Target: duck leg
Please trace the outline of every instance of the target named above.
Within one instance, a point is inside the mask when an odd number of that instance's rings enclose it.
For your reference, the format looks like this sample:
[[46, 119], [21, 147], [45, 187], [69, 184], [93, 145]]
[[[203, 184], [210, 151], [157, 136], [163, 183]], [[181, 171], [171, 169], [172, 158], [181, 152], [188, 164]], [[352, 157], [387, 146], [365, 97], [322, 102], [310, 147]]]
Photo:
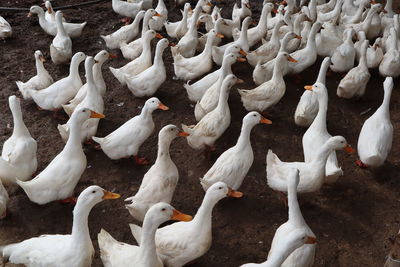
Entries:
[[206, 148], [204, 152], [206, 159], [211, 160], [212, 152], [213, 152], [217, 149], [216, 148], [215, 146], [211, 146], [205, 145], [205, 149]]
[[149, 163], [149, 161], [144, 157], [140, 158], [138, 155], [134, 155], [136, 156], [133, 156], [134, 160], [137, 165], [148, 165]]
[[127, 25], [131, 23], [132, 19], [133, 18], [128, 17], [124, 17], [126, 18], [121, 19], [121, 22], [125, 23], [125, 25]]
[[278, 194], [278, 199], [279, 197], [280, 201], [282, 201], [285, 207], [288, 207], [288, 199], [285, 193], [284, 193], [280, 191], [274, 191]]
[[368, 168], [368, 165], [364, 164], [361, 160], [357, 160], [356, 159], [355, 164], [361, 168]]
[[65, 204], [71, 204], [75, 205], [77, 201], [77, 199], [78, 198], [74, 197], [70, 196], [72, 197], [65, 198], [67, 199], [59, 200], [60, 203]]

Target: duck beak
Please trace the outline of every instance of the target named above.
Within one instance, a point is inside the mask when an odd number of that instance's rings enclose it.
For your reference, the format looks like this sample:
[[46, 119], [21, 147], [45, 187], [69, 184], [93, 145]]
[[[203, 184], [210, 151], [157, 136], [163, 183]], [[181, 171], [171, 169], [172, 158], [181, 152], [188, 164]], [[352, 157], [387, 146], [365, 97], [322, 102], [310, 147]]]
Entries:
[[160, 34], [158, 32], [155, 36], [156, 38], [161, 39], [164, 37]]
[[239, 53], [244, 56], [247, 56], [247, 53], [242, 49], [240, 49]]
[[236, 80], [236, 84], [241, 84], [245, 82], [241, 79], [237, 78]]
[[171, 42], [171, 43], [168, 44], [168, 46], [172, 47], [176, 46], [176, 44]]
[[91, 110], [90, 118], [105, 118], [105, 115], [103, 114], [101, 114]]
[[237, 60], [237, 62], [246, 62], [246, 59], [241, 57], [238, 57]]
[[103, 190], [104, 195], [103, 195], [102, 199], [116, 199], [120, 198], [120, 195], [116, 193], [108, 192], [110, 191]]
[[296, 34], [295, 37], [296, 39], [300, 39], [301, 41], [302, 37]]
[[278, 10], [274, 8], [272, 11], [275, 15], [276, 14], [278, 13]]
[[344, 150], [348, 153], [352, 154], [356, 152], [355, 151], [348, 143], [344, 148]]
[[207, 6], [213, 7], [212, 6], [214, 5], [210, 2], [207, 2]]
[[41, 62], [46, 62], [46, 60], [43, 55], [41, 55], [40, 54], [39, 59]]
[[109, 57], [110, 59], [114, 59], [118, 57], [116, 54], [111, 54], [110, 52]]
[[47, 11], [50, 15], [52, 13], [52, 9], [51, 8], [47, 8]]
[[260, 123], [267, 124], [272, 124], [272, 121], [263, 117], [260, 119]]
[[311, 85], [307, 85], [305, 86], [304, 87], [305, 90], [313, 91], [313, 86]]
[[27, 15], [27, 17], [29, 17], [33, 16], [33, 13], [31, 12], [30, 11]]
[[287, 1], [285, 0], [279, 3], [281, 4], [278, 5], [287, 5]]
[[245, 5], [249, 10], [251, 7], [252, 6], [248, 3], [246, 3]]
[[217, 37], [222, 39], [223, 37], [224, 39], [224, 35], [220, 33], [217, 33], [216, 35]]
[[154, 16], [158, 17], [162, 17], [162, 15], [157, 12], [156, 13]]
[[299, 62], [297, 60], [290, 56], [287, 58], [288, 61], [296, 63]]
[[178, 136], [185, 137], [189, 136], [190, 134], [186, 132], [182, 131], [178, 133]]
[[316, 237], [307, 236], [307, 238], [305, 244], [313, 244], [317, 243], [317, 241]]
[[235, 198], [239, 198], [243, 197], [243, 193], [242, 192], [236, 191], [230, 188], [228, 188], [228, 191], [227, 196], [229, 196]]
[[173, 214], [170, 219], [173, 220], [175, 220], [187, 222], [192, 220], [192, 216], [182, 213], [181, 212], [174, 209], [173, 212]]
[[169, 107], [168, 107], [161, 103], [159, 103], [158, 108], [162, 110], [169, 110]]

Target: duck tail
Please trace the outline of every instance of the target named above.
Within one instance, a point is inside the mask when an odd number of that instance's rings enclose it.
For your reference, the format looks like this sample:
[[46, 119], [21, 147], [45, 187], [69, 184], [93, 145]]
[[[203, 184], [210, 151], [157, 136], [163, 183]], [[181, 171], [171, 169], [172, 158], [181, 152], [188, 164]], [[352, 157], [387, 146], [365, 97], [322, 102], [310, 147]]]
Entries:
[[109, 256], [107, 252], [113, 245], [119, 242], [113, 238], [106, 230], [102, 229], [98, 235], [98, 242], [102, 258], [105, 257], [107, 257], [108, 259]]
[[109, 68], [112, 73], [118, 80], [121, 84], [125, 85], [125, 77], [123, 73], [122, 73], [120, 69], [116, 69], [112, 67], [109, 67]]
[[27, 100], [32, 98], [30, 94], [29, 89], [25, 88], [24, 83], [21, 81], [16, 81], [16, 84], [23, 97], [23, 99]]
[[101, 145], [103, 142], [104, 138], [103, 138], [92, 136], [92, 140]]
[[203, 178], [199, 178], [200, 182], [200, 183], [202, 186], [204, 191], [207, 191], [208, 189], [212, 184], [213, 183], [210, 183], [206, 180]]
[[193, 129], [184, 124], [181, 124], [183, 131], [189, 133], [191, 135], [193, 133]]
[[133, 224], [129, 224], [130, 229], [132, 234], [139, 245], [140, 245], [141, 241], [142, 229], [140, 226]]

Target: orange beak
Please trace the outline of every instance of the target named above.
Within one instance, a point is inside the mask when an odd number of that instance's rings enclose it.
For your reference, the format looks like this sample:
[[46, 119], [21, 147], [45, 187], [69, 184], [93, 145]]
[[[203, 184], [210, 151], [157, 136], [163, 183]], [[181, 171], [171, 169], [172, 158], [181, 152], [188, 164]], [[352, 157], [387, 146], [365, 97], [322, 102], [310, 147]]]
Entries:
[[280, 5], [287, 5], [287, 2], [285, 0], [281, 2]]
[[156, 13], [154, 16], [158, 17], [162, 17], [162, 15], [157, 12]]
[[370, 3], [371, 4], [376, 4], [378, 3], [374, 0], [371, 0]]
[[237, 84], [241, 84], [245, 82], [241, 79], [237, 78], [236, 83]]
[[229, 196], [235, 198], [239, 198], [243, 197], [243, 193], [242, 192], [236, 191], [230, 188], [228, 188], [228, 191], [227, 196]]
[[168, 46], [173, 47], [177, 45], [174, 43], [169, 43]]
[[156, 38], [161, 39], [164, 37], [160, 34], [158, 32], [155, 36]]
[[114, 59], [118, 57], [116, 54], [111, 54], [110, 52], [109, 57], [110, 59]]
[[29, 12], [27, 15], [27, 17], [29, 17], [33, 16], [33, 13]]
[[105, 118], [105, 115], [103, 114], [101, 114], [91, 110], [90, 118]]
[[46, 62], [46, 60], [43, 55], [41, 55], [40, 54], [39, 59], [41, 62]]
[[252, 6], [248, 3], [246, 3], [245, 5], [249, 10], [251, 7]]
[[307, 238], [305, 244], [313, 244], [317, 243], [317, 241], [316, 237], [307, 236]]
[[302, 37], [298, 35], [295, 35], [295, 38], [298, 39], [302, 39]]
[[185, 137], [189, 136], [190, 134], [186, 132], [182, 131], [178, 133], [178, 136]]
[[276, 14], [278, 13], [278, 10], [274, 8], [272, 11], [275, 15]]
[[237, 60], [237, 62], [246, 62], [246, 59], [241, 57], [238, 57]]
[[103, 190], [104, 195], [103, 195], [102, 199], [116, 199], [120, 198], [120, 195], [115, 193], [110, 192], [105, 190]]
[[272, 124], [272, 120], [271, 122], [270, 120], [263, 117], [260, 119], [260, 123], [267, 124]]
[[311, 85], [307, 85], [305, 86], [304, 87], [305, 90], [313, 91], [313, 86]]
[[343, 149], [348, 153], [352, 153], [350, 154], [355, 153], [355, 151], [351, 146], [347, 144], [345, 148]]
[[217, 33], [216, 35], [217, 37], [222, 39], [223, 37], [224, 39], [224, 35], [220, 33]]
[[290, 56], [286, 59], [291, 62], [297, 63], [298, 61]]
[[47, 8], [47, 11], [50, 15], [52, 13], [52, 9], [51, 8]]
[[208, 6], [212, 7], [214, 5], [210, 2], [208, 2], [207, 5]]
[[169, 107], [168, 107], [161, 103], [159, 103], [158, 108], [162, 110], [169, 110]]
[[173, 214], [170, 219], [173, 220], [183, 221], [187, 222], [192, 220], [192, 216], [182, 213], [174, 209], [173, 212]]

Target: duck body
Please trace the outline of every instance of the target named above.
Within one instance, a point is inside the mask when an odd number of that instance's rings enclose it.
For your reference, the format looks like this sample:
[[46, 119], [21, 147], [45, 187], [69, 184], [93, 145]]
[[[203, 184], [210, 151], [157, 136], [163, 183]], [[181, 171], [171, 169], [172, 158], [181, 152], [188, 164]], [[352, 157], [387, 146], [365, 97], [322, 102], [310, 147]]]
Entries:
[[1, 16], [0, 17], [0, 38], [3, 39], [8, 38], [12, 36], [12, 28], [8, 22]]
[[143, 7], [143, 0], [136, 3], [126, 2], [128, 1], [116, 0], [112, 0], [112, 8], [114, 12], [118, 14], [126, 17], [130, 17], [134, 18]]
[[145, 11], [141, 10], [143, 11], [139, 11], [134, 20], [131, 24], [123, 26], [119, 29], [111, 34], [105, 36], [103, 35], [99, 36], [105, 41], [107, 47], [110, 49], [115, 49], [120, 48], [120, 44], [126, 42], [124, 43], [128, 43], [131, 41], [138, 35], [139, 31], [139, 25], [143, 18], [144, 18], [145, 12]]
[[367, 66], [369, 69], [373, 69], [378, 67], [382, 60], [384, 55], [382, 48], [382, 37], [381, 39], [380, 37], [376, 39], [374, 45], [368, 47], [367, 52]]
[[374, 168], [381, 166], [386, 159], [392, 147], [393, 133], [393, 126], [390, 120], [390, 113], [389, 109], [390, 105], [390, 101], [393, 85], [393, 78], [389, 77], [385, 79], [384, 86], [384, 99], [382, 104], [371, 117], [366, 120], [363, 125], [358, 140], [358, 152], [361, 162], [367, 166]]
[[246, 0], [241, 0], [241, 5], [240, 9], [236, 3], [235, 3], [232, 10], [232, 20], [234, 20], [237, 18], [239, 18], [241, 20], [248, 16], [250, 16], [251, 18], [252, 13], [250, 7], [250, 1]]
[[29, 267], [60, 266], [59, 267], [75, 266], [78, 267], [87, 267], [91, 266], [94, 250], [89, 233], [88, 222], [88, 217], [91, 210], [95, 205], [105, 199], [114, 199], [119, 197], [119, 195], [107, 191], [97, 186], [90, 186], [83, 191], [78, 198], [77, 203], [73, 212], [73, 220], [72, 233], [68, 235], [43, 235], [25, 240], [19, 243], [11, 244], [1, 247], [2, 256], [7, 259], [12, 263], [17, 264], [23, 264]]
[[151, 19], [149, 22], [149, 28], [154, 30], [157, 31], [161, 31], [168, 17], [168, 10], [165, 5], [164, 0], [159, 0], [155, 10], [161, 16], [156, 16], [151, 18]]
[[150, 136], [153, 131], [155, 126], [152, 117], [153, 111], [160, 108], [167, 109], [157, 98], [154, 97], [147, 100], [142, 110], [140, 115], [134, 117], [126, 122], [121, 126], [104, 138], [92, 137], [93, 140], [100, 145], [104, 153], [110, 158], [114, 160], [137, 155], [140, 147], [145, 140]]
[[20, 103], [16, 96], [9, 96], [9, 105], [13, 115], [14, 125], [13, 133], [10, 138], [5, 141], [2, 150], [0, 161], [0, 175], [2, 183], [7, 186], [16, 185], [16, 179], [24, 181], [30, 178], [33, 173], [37, 170], [37, 142], [32, 137], [23, 121]]
[[167, 34], [172, 38], [176, 38], [180, 39], [181, 38], [185, 35], [188, 30], [188, 25], [187, 21], [188, 13], [191, 8], [189, 3], [185, 3], [184, 7], [183, 16], [181, 21], [173, 22], [165, 22], [164, 24]]
[[390, 36], [392, 36], [388, 49], [384, 55], [382, 60], [379, 66], [379, 71], [382, 76], [387, 77], [398, 77], [400, 74], [400, 52], [398, 48], [397, 34], [395, 29], [392, 27], [390, 30]]
[[139, 74], [131, 78], [126, 78], [125, 80], [130, 91], [137, 97], [141, 97], [152, 96], [166, 79], [166, 72], [164, 63], [162, 57], [164, 51], [166, 47], [168, 47], [169, 43], [167, 39], [163, 39], [158, 42], [155, 54], [154, 64], [150, 67]]
[[32, 99], [29, 93], [29, 92], [28, 88], [34, 90], [40, 90], [48, 87], [54, 82], [52, 77], [44, 67], [43, 62], [45, 62], [45, 59], [41, 51], [37, 50], [34, 54], [35, 58], [36, 70], [37, 74], [26, 82], [25, 83], [21, 81], [16, 81], [16, 84], [24, 99], [27, 100]]
[[54, 64], [62, 64], [68, 62], [72, 56], [72, 43], [71, 39], [66, 32], [63, 25], [62, 19], [63, 13], [62, 15], [61, 11], [57, 11], [56, 16], [57, 34], [53, 40], [51, 45], [50, 46], [50, 53], [52, 60]]
[[167, 125], [161, 130], [159, 134], [158, 153], [156, 162], [143, 177], [142, 183], [137, 193], [133, 196], [126, 199], [130, 204], [126, 205], [126, 207], [133, 218], [139, 221], [143, 221], [146, 214], [150, 207], [159, 202], [170, 203], [172, 199], [175, 189], [179, 179], [179, 173], [177, 168], [170, 156], [169, 147], [173, 139], [174, 139], [178, 136], [183, 136], [186, 134], [180, 131], [175, 125]]
[[70, 70], [69, 76], [55, 82], [48, 87], [39, 91], [28, 89], [28, 91], [34, 101], [41, 109], [50, 110], [56, 110], [62, 107], [63, 104], [70, 100], [75, 96], [79, 89], [82, 85], [82, 82], [78, 72], [78, 68], [81, 61], [85, 60], [85, 54], [81, 52], [77, 52], [73, 57], [71, 61]]
[[272, 122], [262, 117], [258, 112], [249, 112], [243, 119], [243, 123], [241, 133], [235, 146], [230, 148], [220, 155], [218, 159], [202, 178], [200, 178], [200, 182], [205, 192], [209, 187], [217, 182], [224, 182], [231, 188], [234, 190], [238, 190], [249, 170], [253, 162], [254, 158], [253, 150], [250, 141], [250, 134], [251, 130], [256, 124], [261, 123], [269, 124]]
[[338, 47], [337, 48], [333, 54], [331, 58], [332, 65], [331, 66], [331, 70], [335, 72], [346, 72], [350, 70], [354, 65], [355, 54], [356, 54], [352, 40], [352, 38], [354, 31], [355, 30], [351, 29], [347, 31], [346, 35], [346, 39], [343, 44]]
[[70, 131], [70, 135], [64, 148], [49, 164], [44, 170], [31, 180], [27, 181], [23, 181], [17, 180], [17, 184], [25, 191], [31, 201], [41, 205], [57, 200], [67, 199], [73, 195], [73, 191], [87, 165], [87, 160], [82, 148], [80, 130], [83, 122], [89, 118], [100, 115], [88, 109], [81, 109], [72, 116], [72, 120]]

